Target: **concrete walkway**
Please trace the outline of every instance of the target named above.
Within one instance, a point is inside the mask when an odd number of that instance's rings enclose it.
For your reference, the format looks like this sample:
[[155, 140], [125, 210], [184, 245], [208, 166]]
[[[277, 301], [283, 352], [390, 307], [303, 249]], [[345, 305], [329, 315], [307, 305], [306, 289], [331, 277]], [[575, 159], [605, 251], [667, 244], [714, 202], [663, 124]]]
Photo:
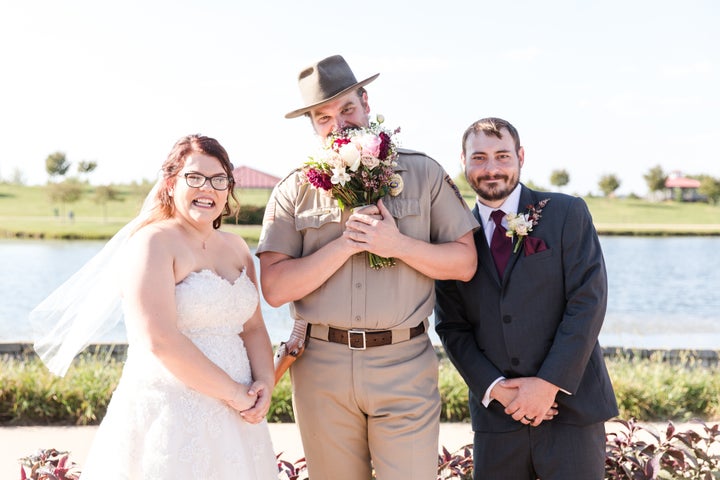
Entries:
[[[96, 426], [80, 427], [0, 427], [0, 480], [15, 480], [20, 478], [20, 464], [17, 459], [33, 454], [40, 449], [54, 448], [60, 451], [70, 451], [69, 459], [82, 467], [85, 461], [91, 443], [97, 428]], [[294, 423], [270, 423], [269, 427], [276, 454], [281, 454], [282, 459], [292, 462], [304, 457], [298, 429]], [[440, 433], [440, 445], [453, 452], [473, 441], [473, 435], [469, 423], [442, 423]]]

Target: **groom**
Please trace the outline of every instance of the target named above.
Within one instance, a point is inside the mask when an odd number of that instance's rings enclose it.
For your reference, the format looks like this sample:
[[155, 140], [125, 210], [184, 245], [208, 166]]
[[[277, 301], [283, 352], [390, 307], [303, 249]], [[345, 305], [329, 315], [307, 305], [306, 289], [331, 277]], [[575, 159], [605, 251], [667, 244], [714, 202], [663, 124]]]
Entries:
[[[467, 180], [478, 196], [473, 213], [483, 228], [474, 232], [479, 266], [471, 281], [436, 281], [436, 330], [452, 362], [468, 384], [474, 440], [474, 478], [523, 480], [598, 479], [604, 478], [605, 440], [604, 421], [618, 414], [616, 401], [597, 338], [606, 312], [607, 280], [601, 247], [588, 210], [582, 199], [560, 194], [534, 191], [518, 183], [525, 156], [516, 129], [503, 119], [489, 118], [474, 122], [463, 135], [462, 162]], [[529, 213], [527, 221], [518, 221], [514, 214]], [[523, 226], [531, 226], [531, 232], [523, 232]]]

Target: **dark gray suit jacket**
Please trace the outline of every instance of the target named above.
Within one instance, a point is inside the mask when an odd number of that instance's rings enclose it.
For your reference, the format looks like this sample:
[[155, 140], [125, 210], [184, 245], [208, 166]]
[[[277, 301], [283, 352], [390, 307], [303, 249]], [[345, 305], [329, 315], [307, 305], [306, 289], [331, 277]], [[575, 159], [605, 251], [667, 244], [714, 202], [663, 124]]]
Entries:
[[[524, 426], [504, 413], [504, 407], [495, 400], [486, 409], [480, 402], [488, 386], [501, 375], [507, 378], [538, 376], [572, 394], [558, 393], [559, 414], [551, 421], [585, 425], [606, 420], [618, 414], [614, 393], [597, 339], [604, 319], [607, 297], [607, 278], [601, 247], [586, 204], [582, 199], [562, 194], [531, 191], [523, 185], [519, 205], [520, 212], [546, 198], [550, 198], [530, 236], [543, 240], [547, 250], [527, 255], [524, 245], [512, 255], [502, 279], [498, 277], [482, 227], [474, 233], [479, 265], [475, 275], [469, 282], [453, 281], [436, 281], [437, 304], [435, 308], [436, 330], [451, 360], [469, 386], [473, 430], [479, 432], [495, 432], [516, 430]], [[473, 211], [481, 224], [477, 207]]]

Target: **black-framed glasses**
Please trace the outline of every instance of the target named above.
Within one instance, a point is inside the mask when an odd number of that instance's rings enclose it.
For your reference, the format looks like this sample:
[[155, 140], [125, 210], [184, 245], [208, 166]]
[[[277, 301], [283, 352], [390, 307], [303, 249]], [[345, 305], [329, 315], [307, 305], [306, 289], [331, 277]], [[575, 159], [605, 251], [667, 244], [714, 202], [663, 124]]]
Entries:
[[185, 179], [188, 186], [194, 188], [202, 188], [208, 180], [211, 186], [216, 190], [221, 191], [227, 190], [231, 183], [230, 177], [224, 175], [220, 175], [209, 177], [203, 175], [199, 173], [190, 172], [184, 174]]

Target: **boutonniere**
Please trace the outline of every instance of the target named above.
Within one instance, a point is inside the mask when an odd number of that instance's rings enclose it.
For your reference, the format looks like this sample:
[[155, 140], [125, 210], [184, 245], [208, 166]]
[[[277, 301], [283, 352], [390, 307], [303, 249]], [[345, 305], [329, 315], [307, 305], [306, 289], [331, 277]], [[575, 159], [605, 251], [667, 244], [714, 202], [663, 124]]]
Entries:
[[538, 223], [541, 217], [542, 210], [550, 199], [546, 198], [533, 205], [528, 205], [526, 212], [519, 214], [509, 214], [505, 216], [508, 224], [506, 235], [511, 238], [517, 235], [518, 239], [514, 246], [513, 253], [518, 251], [523, 241]]

